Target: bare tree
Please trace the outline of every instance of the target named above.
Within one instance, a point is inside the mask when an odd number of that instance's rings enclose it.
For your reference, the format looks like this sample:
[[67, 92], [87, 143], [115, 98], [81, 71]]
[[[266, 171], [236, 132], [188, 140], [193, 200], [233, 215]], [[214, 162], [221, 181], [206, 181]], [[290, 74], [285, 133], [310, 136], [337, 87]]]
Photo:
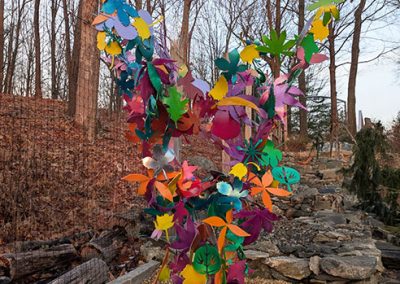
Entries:
[[41, 42], [40, 35], [40, 0], [35, 0], [34, 4], [34, 19], [33, 24], [35, 39], [34, 47], [35, 49], [35, 96], [38, 97], [42, 97], [41, 74], [41, 47], [40, 40]]
[[59, 95], [58, 85], [57, 70], [56, 71], [57, 65], [57, 61], [56, 57], [57, 53], [56, 48], [56, 19], [58, 10], [59, 2], [56, 0], [51, 0], [51, 29], [50, 34], [51, 64], [51, 98], [53, 99], [57, 99]]
[[[308, 134], [307, 112], [306, 110], [300, 109], [300, 136], [303, 138], [307, 138]], [[303, 70], [303, 71], [300, 75], [298, 81], [300, 90], [304, 93], [304, 94], [305, 95], [300, 97], [300, 101], [306, 108], [307, 104], [307, 100], [306, 97], [307, 93], [306, 86], [306, 77], [305, 70]], [[304, 27], [305, 21], [305, 1], [303, 0], [299, 0], [298, 8], [299, 16], [298, 30], [298, 34], [302, 34], [301, 33]]]
[[79, 62], [76, 97], [76, 110], [74, 118], [76, 122], [84, 127], [87, 132], [87, 138], [91, 141], [95, 140], [96, 128], [97, 105], [100, 63], [99, 52], [96, 45], [96, 30], [90, 25], [98, 11], [98, 0], [81, 0], [81, 12], [82, 16], [79, 21], [80, 29], [80, 38], [76, 39], [80, 41], [80, 48], [85, 51], [79, 53]]
[[[338, 150], [338, 146], [339, 148], [338, 141], [339, 137], [338, 136], [338, 120], [337, 97], [337, 93], [336, 70], [336, 59], [335, 40], [336, 36], [334, 27], [331, 21], [329, 25], [329, 34], [328, 38], [329, 46], [329, 55], [330, 63], [329, 67], [330, 79], [330, 86], [331, 108], [331, 133], [330, 137], [331, 143], [331, 150], [334, 141]], [[331, 153], [332, 156], [332, 150]]]
[[3, 87], [3, 83], [4, 65], [4, 51], [5, 47], [4, 32], [4, 0], [0, 0], [0, 92], [2, 91]]
[[18, 52], [20, 47], [21, 31], [23, 21], [26, 15], [25, 7], [31, 0], [19, 0], [17, 1], [12, 1], [11, 12], [11, 18], [10, 31], [8, 36], [9, 40], [8, 39], [7, 56], [6, 55], [7, 61], [6, 76], [3, 84], [5, 84], [4, 93], [13, 94], [13, 82]]

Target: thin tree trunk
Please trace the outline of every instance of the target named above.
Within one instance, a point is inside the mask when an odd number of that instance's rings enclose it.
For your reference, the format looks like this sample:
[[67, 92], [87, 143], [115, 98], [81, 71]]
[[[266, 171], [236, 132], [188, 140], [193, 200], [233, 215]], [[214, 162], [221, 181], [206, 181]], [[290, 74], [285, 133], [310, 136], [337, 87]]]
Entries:
[[360, 43], [361, 32], [362, 24], [362, 13], [364, 9], [366, 4], [366, 0], [360, 0], [360, 3], [354, 15], [354, 19], [355, 23], [352, 46], [351, 59], [348, 87], [348, 93], [347, 104], [348, 108], [347, 113], [347, 120], [348, 128], [351, 134], [355, 136], [357, 130], [356, 121], [356, 82], [360, 49], [359, 47]]
[[330, 63], [329, 67], [330, 79], [330, 85], [331, 107], [331, 135], [330, 139], [331, 145], [331, 157], [332, 155], [332, 147], [333, 143], [336, 143], [337, 151], [339, 147], [338, 142], [338, 120], [337, 99], [337, 95], [336, 72], [335, 48], [335, 41], [334, 43], [335, 38], [334, 29], [331, 22], [329, 25], [329, 34], [328, 38], [329, 46], [329, 51]]
[[96, 45], [96, 30], [92, 28], [91, 23], [98, 10], [98, 0], [82, 0], [82, 16], [79, 21], [81, 30], [80, 35], [81, 49], [85, 51], [79, 54], [79, 64], [77, 85], [76, 98], [76, 104], [75, 121], [80, 125], [82, 125], [87, 132], [87, 137], [90, 141], [94, 141], [96, 132], [97, 107], [98, 87], [99, 81], [100, 55]]
[[181, 30], [180, 35], [179, 48], [183, 62], [182, 63], [188, 66], [189, 65], [190, 57], [189, 50], [190, 50], [189, 29], [190, 12], [192, 1], [193, 0], [184, 0], [183, 7], [183, 12]]
[[[77, 85], [79, 66], [79, 62], [81, 47], [81, 27], [83, 4], [84, 0], [79, 1], [78, 12], [77, 20], [75, 24], [73, 50], [71, 54], [70, 46], [69, 29], [68, 27], [68, 32], [66, 32], [66, 46], [67, 44], [66, 53], [66, 59], [70, 58], [69, 63], [69, 72], [68, 88], [69, 92], [68, 99], [68, 108], [67, 112], [69, 116], [74, 117], [76, 112], [76, 99]], [[65, 8], [64, 8], [64, 16], [69, 11]], [[64, 7], [67, 5], [66, 0], [62, 0], [64, 1]], [[69, 22], [69, 18], [66, 16], [65, 20]], [[66, 30], [68, 26], [69, 26], [66, 21]]]
[[51, 36], [50, 40], [51, 56], [51, 95], [52, 99], [58, 99], [59, 94], [58, 93], [58, 80], [56, 70], [56, 19], [58, 7], [58, 3], [56, 3], [56, 0], [52, 0], [51, 3]]
[[[9, 37], [8, 56], [7, 69], [6, 73], [5, 88], [4, 92], [11, 94], [13, 93], [13, 81], [16, 63], [18, 52], [20, 45], [20, 37], [23, 17], [25, 8], [27, 1], [24, 0], [20, 5], [18, 2], [18, 11], [16, 24], [14, 30], [13, 25], [12, 26]], [[14, 17], [14, 1], [12, 8], [13, 12], [12, 13], [12, 17]]]
[[143, 6], [142, 0], [135, 0], [135, 5], [137, 10], [141, 10], [142, 8], [142, 4]]
[[41, 51], [40, 42], [40, 0], [35, 0], [34, 11], [34, 23], [33, 21], [34, 28], [35, 44], [34, 42], [35, 54], [35, 97], [42, 97], [41, 76], [41, 62], [40, 55]]
[[4, 52], [5, 48], [4, 31], [4, 0], [0, 0], [0, 93], [3, 89], [4, 69]]
[[27, 66], [26, 81], [26, 96], [29, 97], [31, 96], [32, 92], [31, 93], [32, 85], [32, 64], [34, 61], [34, 54], [33, 49], [29, 49], [28, 54]]
[[[300, 114], [300, 137], [304, 139], [308, 137], [308, 132], [307, 111], [302, 109], [299, 110]], [[303, 70], [303, 71], [300, 75], [298, 80], [299, 82], [299, 86], [300, 90], [304, 93], [304, 96], [300, 96], [300, 101], [306, 108], [307, 104], [306, 95], [307, 95], [306, 90], [306, 79], [305, 70]], [[304, 27], [305, 17], [305, 0], [299, 0], [299, 15], [298, 32], [300, 35]]]

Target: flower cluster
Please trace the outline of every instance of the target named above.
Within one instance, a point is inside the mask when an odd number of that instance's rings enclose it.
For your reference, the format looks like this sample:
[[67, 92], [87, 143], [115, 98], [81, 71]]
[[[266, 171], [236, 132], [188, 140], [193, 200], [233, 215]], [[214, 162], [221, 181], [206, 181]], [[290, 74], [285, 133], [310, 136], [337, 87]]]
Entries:
[[[119, 92], [126, 101], [125, 109], [128, 113], [128, 129], [126, 135], [129, 140], [140, 145], [147, 174], [130, 174], [123, 179], [138, 185], [137, 193], [146, 199], [149, 207], [144, 210], [153, 217], [155, 229], [151, 237], [165, 240], [167, 253], [158, 277], [160, 281], [170, 280], [174, 283], [243, 283], [250, 270], [246, 263], [243, 247], [257, 240], [262, 231], [271, 232], [273, 223], [279, 217], [272, 213], [272, 196], [290, 196], [292, 191], [291, 185], [300, 182], [300, 175], [296, 170], [280, 165], [283, 154], [275, 144], [271, 135], [279, 122], [285, 122], [286, 106], [303, 107], [297, 98], [304, 94], [294, 85], [300, 73], [310, 65], [324, 61], [327, 57], [319, 53], [319, 49], [314, 39], [324, 39], [329, 21], [338, 18], [338, 11], [335, 5], [341, 1], [321, 0], [310, 6], [310, 10], [317, 10], [316, 15], [296, 38], [288, 41], [286, 32], [271, 31], [260, 40], [248, 41], [242, 50], [234, 49], [224, 58], [219, 58], [214, 62], [221, 72], [214, 86], [194, 77], [186, 66], [177, 66], [174, 60], [170, 58], [167, 47], [161, 44], [154, 28], [158, 21], [154, 21], [148, 12], [136, 9], [124, 0], [106, 0], [93, 23], [98, 31], [97, 44], [115, 77]], [[196, 167], [189, 165], [186, 160], [179, 164], [170, 148], [172, 138], [199, 134], [212, 141], [231, 157], [231, 170], [228, 175], [213, 171], [209, 177], [202, 179], [196, 175]], [[285, 57], [291, 57], [294, 64], [288, 71], [277, 78], [269, 79], [263, 63], [271, 58], [280, 63]], [[242, 129], [244, 125], [252, 129], [251, 137], [242, 138]]]

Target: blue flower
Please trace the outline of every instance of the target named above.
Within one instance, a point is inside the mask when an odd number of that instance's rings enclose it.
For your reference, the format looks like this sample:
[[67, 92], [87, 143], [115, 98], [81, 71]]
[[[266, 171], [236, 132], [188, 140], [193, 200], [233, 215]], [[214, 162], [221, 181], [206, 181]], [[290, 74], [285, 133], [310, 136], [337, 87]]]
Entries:
[[216, 186], [217, 188], [219, 193], [226, 196], [227, 197], [221, 197], [219, 201], [223, 203], [231, 203], [236, 211], [240, 211], [242, 208], [242, 203], [240, 199], [240, 198], [244, 198], [248, 196], [248, 190], [242, 190], [243, 183], [238, 179], [235, 179], [233, 185], [233, 186], [226, 182], [218, 182]]
[[138, 17], [138, 14], [135, 8], [124, 0], [108, 0], [103, 4], [102, 8], [102, 12], [112, 15], [117, 10], [117, 14], [120, 21], [124, 26], [128, 26], [131, 22], [129, 17]]

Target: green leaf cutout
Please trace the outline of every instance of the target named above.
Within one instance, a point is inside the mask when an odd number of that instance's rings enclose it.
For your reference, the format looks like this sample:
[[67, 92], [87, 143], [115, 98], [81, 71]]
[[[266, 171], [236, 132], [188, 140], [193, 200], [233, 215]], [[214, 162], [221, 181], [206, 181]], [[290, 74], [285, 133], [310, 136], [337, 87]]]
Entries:
[[264, 165], [266, 166], [270, 165], [273, 169], [274, 168], [280, 163], [278, 162], [282, 160], [282, 152], [274, 147], [273, 141], [269, 140], [263, 150], [263, 152], [267, 154], [266, 157], [264, 154], [263, 157]]
[[309, 63], [311, 59], [312, 55], [319, 52], [319, 49], [315, 42], [313, 33], [312, 35], [310, 32], [303, 40], [301, 43], [301, 45], [304, 49], [305, 55], [305, 60]]
[[196, 271], [201, 274], [212, 275], [217, 273], [220, 269], [221, 265], [221, 261], [217, 248], [211, 245], [207, 244], [196, 250], [193, 261], [193, 266]]
[[164, 104], [168, 106], [167, 110], [169, 114], [171, 119], [176, 123], [182, 116], [184, 114], [187, 112], [187, 105], [189, 101], [187, 98], [183, 100], [182, 99], [182, 94], [175, 88], [177, 87], [170, 87], [168, 90], [169, 97], [164, 97], [164, 101], [163, 99]]
[[281, 184], [285, 184], [287, 187], [288, 191], [292, 192], [290, 185], [297, 183], [300, 181], [300, 175], [298, 171], [292, 168], [288, 167], [277, 167], [272, 170], [272, 172], [273, 178], [281, 183]]

